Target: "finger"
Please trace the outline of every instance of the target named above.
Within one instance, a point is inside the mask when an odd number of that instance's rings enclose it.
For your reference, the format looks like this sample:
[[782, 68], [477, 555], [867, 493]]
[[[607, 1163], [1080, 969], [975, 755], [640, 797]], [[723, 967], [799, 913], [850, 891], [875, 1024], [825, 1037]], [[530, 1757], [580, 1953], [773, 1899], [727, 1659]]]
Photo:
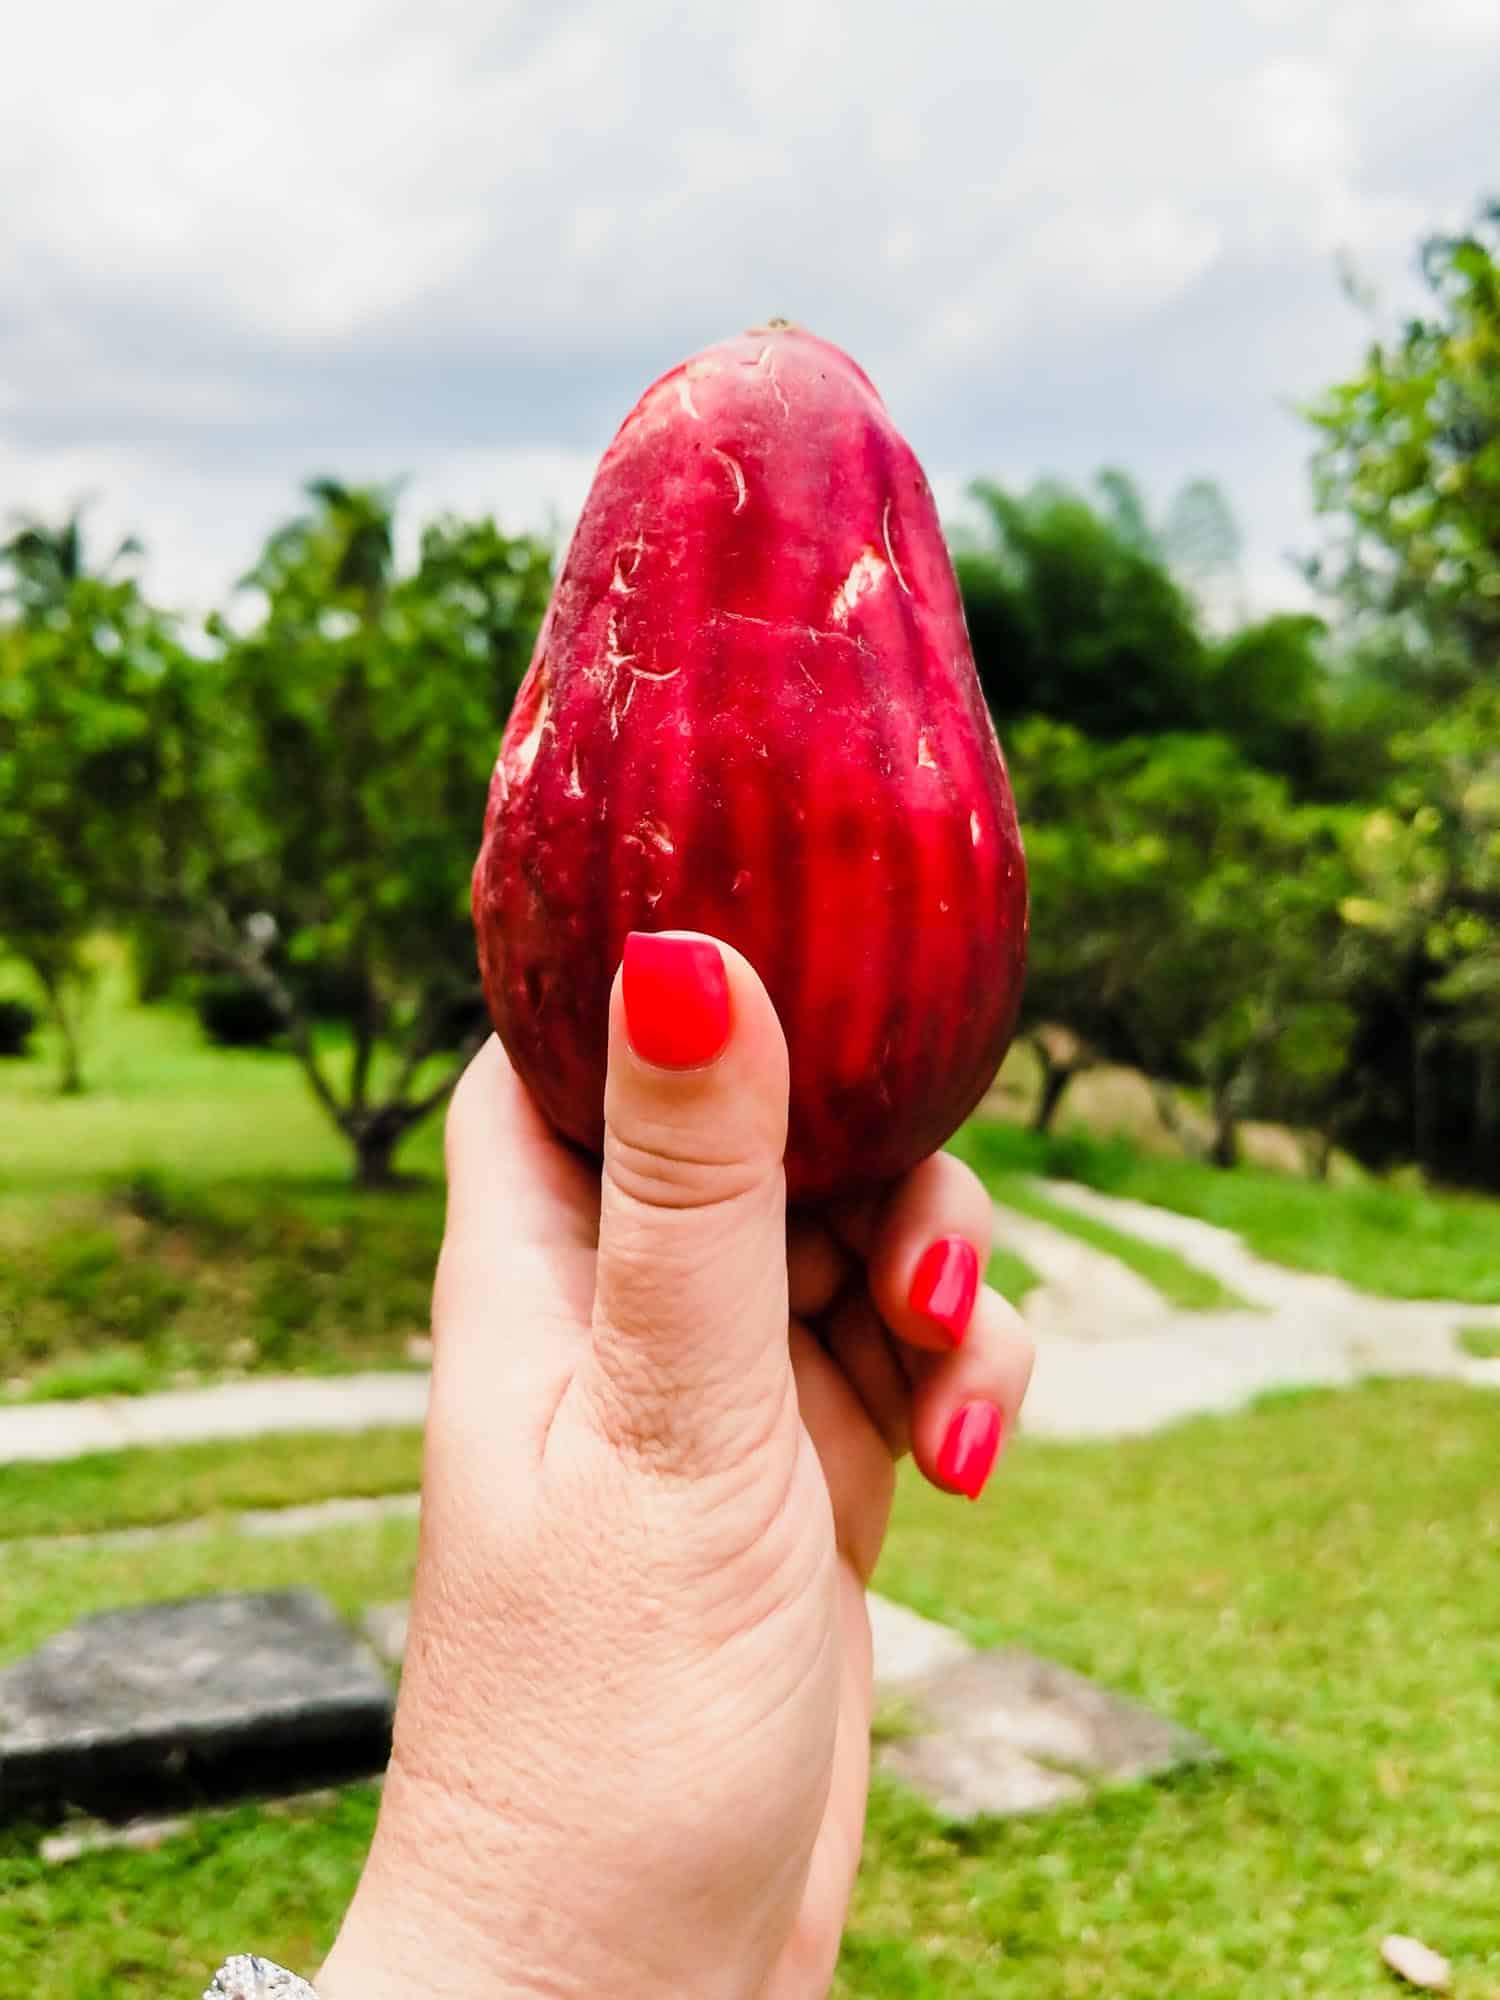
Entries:
[[832, 1507], [836, 1543], [864, 1582], [873, 1573], [885, 1535], [895, 1486], [895, 1460], [886, 1442], [870, 1420], [848, 1375], [804, 1325], [792, 1321], [790, 1351], [801, 1418], [819, 1456]]
[[687, 932], [630, 936], [611, 997], [597, 1278], [590, 1353], [580, 1369], [577, 1390], [610, 1442], [648, 1457], [659, 1471], [736, 1460], [792, 1406], [787, 1348], [788, 1300], [784, 1155], [788, 1104], [788, 1065], [784, 1037], [764, 987], [746, 960], [715, 940]]
[[986, 1286], [980, 1293], [964, 1345], [945, 1355], [909, 1352], [904, 1356], [912, 1377], [911, 1424], [913, 1456], [924, 1475], [941, 1490], [976, 1499], [985, 1486], [1002, 1447], [1014, 1429], [1031, 1375], [1035, 1351], [1018, 1313], [997, 1293]]
[[788, 1223], [787, 1256], [790, 1313], [804, 1319], [816, 1318], [828, 1310], [848, 1281], [854, 1265], [828, 1228], [810, 1218], [793, 1218]]
[[574, 1352], [589, 1322], [593, 1299], [593, 1248], [597, 1231], [598, 1175], [554, 1135], [518, 1078], [497, 1038], [490, 1038], [466, 1070], [451, 1099], [445, 1129], [447, 1208], [433, 1301], [434, 1371], [444, 1374], [465, 1346], [477, 1346], [486, 1367], [521, 1361], [527, 1351], [550, 1370], [561, 1343]]
[[836, 1305], [823, 1330], [824, 1345], [852, 1388], [867, 1419], [892, 1459], [900, 1459], [910, 1447], [911, 1384], [891, 1336], [881, 1320], [867, 1291], [863, 1287]]
[[900, 1340], [918, 1348], [944, 1353], [962, 1342], [968, 1331], [993, 1231], [993, 1203], [972, 1170], [945, 1153], [928, 1157], [890, 1192], [875, 1224], [869, 1259], [869, 1288], [883, 1319]]

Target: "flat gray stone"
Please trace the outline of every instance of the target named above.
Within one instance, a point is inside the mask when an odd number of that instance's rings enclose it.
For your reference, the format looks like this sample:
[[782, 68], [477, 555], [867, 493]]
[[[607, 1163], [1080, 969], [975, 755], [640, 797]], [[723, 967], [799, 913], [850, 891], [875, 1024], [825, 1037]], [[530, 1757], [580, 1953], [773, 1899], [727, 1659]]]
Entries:
[[97, 1615], [59, 1634], [0, 1677], [0, 1813], [73, 1805], [115, 1812], [182, 1795], [194, 1798], [243, 1791], [286, 1791], [326, 1774], [356, 1775], [384, 1768], [394, 1700], [387, 1676], [370, 1650], [316, 1593], [290, 1591], [199, 1598]]
[[1087, 1799], [1090, 1789], [1077, 1777], [1045, 1767], [1001, 1740], [926, 1734], [882, 1746], [877, 1758], [878, 1767], [905, 1782], [945, 1818], [966, 1823], [985, 1816], [1016, 1816], [1055, 1808]]
[[898, 1695], [913, 1685], [929, 1679], [937, 1670], [968, 1658], [974, 1650], [960, 1634], [872, 1591], [866, 1598], [872, 1633], [875, 1680], [881, 1695]]
[[1102, 1787], [1159, 1777], [1183, 1767], [1215, 1760], [1217, 1752], [1199, 1736], [1069, 1670], [1017, 1648], [975, 1652], [905, 1690], [916, 1715], [911, 1731], [880, 1748], [879, 1766], [906, 1781], [946, 1815], [960, 1819], [1035, 1811], [1079, 1800]]

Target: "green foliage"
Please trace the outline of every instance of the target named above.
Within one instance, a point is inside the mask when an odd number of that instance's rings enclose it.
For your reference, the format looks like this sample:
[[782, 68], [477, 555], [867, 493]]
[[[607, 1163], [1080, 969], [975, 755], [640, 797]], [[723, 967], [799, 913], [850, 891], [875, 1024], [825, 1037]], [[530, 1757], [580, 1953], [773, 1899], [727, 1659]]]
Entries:
[[1117, 487], [1113, 521], [1064, 487], [1046, 481], [1019, 498], [986, 481], [972, 488], [988, 519], [988, 540], [956, 556], [979, 676], [992, 711], [1001, 722], [1024, 715], [1047, 715], [1101, 739], [1194, 726], [1198, 719], [1205, 660], [1192, 606], [1147, 543], [1138, 505]]
[[0, 945], [27, 966], [45, 999], [58, 1034], [63, 1088], [82, 1086], [78, 1004], [87, 976], [82, 946], [89, 932], [160, 883], [185, 834], [185, 745], [180, 725], [191, 667], [164, 619], [147, 604], [132, 581], [91, 575], [80, 569], [75, 520], [59, 554], [35, 527], [21, 532], [0, 554], [24, 614], [9, 630], [0, 626]]
[[1384, 655], [1392, 673], [1437, 695], [1458, 692], [1500, 664], [1500, 202], [1483, 206], [1469, 232], [1428, 240], [1421, 255], [1431, 306], [1394, 337], [1373, 340], [1361, 372], [1329, 390], [1308, 412], [1321, 438], [1314, 469], [1317, 502], [1341, 524], [1331, 552], [1314, 573], [1339, 591], [1356, 618], [1376, 621], [1398, 640]]
[[1101, 745], [1056, 722], [1034, 720], [1010, 733], [1010, 763], [1027, 838], [1032, 891], [1032, 946], [1024, 1020], [1033, 1030], [1059, 1019], [1109, 1058], [1137, 1064], [1154, 1076], [1200, 1083], [1214, 1097], [1225, 1160], [1233, 1156], [1233, 1120], [1256, 1110], [1292, 1117], [1316, 1116], [1341, 1085], [1355, 1023], [1341, 990], [1342, 901], [1349, 888], [1341, 819], [1329, 810], [1295, 805], [1284, 782], [1248, 764], [1228, 742], [1212, 736], [1164, 735]]

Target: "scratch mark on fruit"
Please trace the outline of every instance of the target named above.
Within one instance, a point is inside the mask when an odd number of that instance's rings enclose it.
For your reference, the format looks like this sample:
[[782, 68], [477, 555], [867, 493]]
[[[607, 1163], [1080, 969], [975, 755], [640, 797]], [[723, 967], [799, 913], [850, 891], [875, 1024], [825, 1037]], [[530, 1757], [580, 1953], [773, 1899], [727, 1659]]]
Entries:
[[680, 664], [668, 671], [655, 671], [640, 667], [632, 663], [630, 669], [633, 678], [656, 682], [665, 682], [674, 679], [682, 670]]
[[787, 397], [779, 382], [775, 369], [774, 348], [768, 344], [762, 351], [755, 364], [757, 371], [764, 373], [780, 405], [783, 417], [790, 418], [790, 409]]
[[746, 869], [741, 869], [736, 873], [731, 886], [731, 895], [740, 897], [746, 894], [750, 888], [752, 879], [751, 872]]
[[678, 378], [677, 385], [678, 399], [684, 412], [696, 421], [701, 421], [701, 416], [693, 401], [690, 384], [684, 375]]
[[835, 594], [830, 607], [830, 620], [837, 625], [846, 624], [855, 604], [879, 586], [890, 567], [872, 546], [867, 546], [856, 559], [846, 577]]
[[743, 471], [738, 461], [725, 451], [715, 448], [714, 454], [722, 463], [728, 471], [733, 482], [736, 495], [736, 499], [733, 514], [738, 515], [747, 503], [747, 485]]
[[[612, 594], [626, 596], [634, 594], [634, 579], [640, 565], [646, 546], [643, 536], [638, 533], [634, 542], [622, 544], [615, 556], [613, 573], [610, 588]], [[627, 569], [625, 560], [627, 556], [631, 558]]]
[[508, 780], [516, 784], [523, 784], [529, 775], [539, 749], [543, 734], [548, 724], [548, 711], [550, 703], [550, 692], [544, 687], [532, 725], [526, 736], [510, 754]]
[[804, 678], [817, 694], [821, 694], [823, 690], [820, 684], [809, 671], [805, 662], [799, 658], [797, 664]]
[[896, 559], [891, 539], [890, 526], [892, 502], [888, 498], [883, 511], [882, 526], [882, 534], [886, 555], [890, 568], [904, 594], [912, 595], [910, 587]]
[[711, 620], [747, 624], [774, 631], [784, 629], [786, 621], [776, 621], [741, 612], [717, 609], [710, 614]]
[[567, 796], [581, 799], [584, 795], [580, 777], [578, 749], [574, 747], [568, 779], [564, 789]]
[[623, 717], [628, 714], [635, 690], [635, 682], [633, 677], [628, 686], [623, 704], [612, 701], [610, 711], [610, 724], [612, 737], [618, 737], [620, 723]]
[[971, 842], [973, 846], [977, 847], [981, 844], [982, 832], [980, 819], [977, 811], [971, 811], [970, 818], [970, 826]]
[[936, 768], [936, 761], [931, 752], [926, 732], [919, 732], [917, 748], [917, 768]]
[[660, 889], [644, 893], [644, 900], [648, 908], [654, 910], [661, 899], [662, 892]]
[[633, 661], [636, 655], [626, 653], [621, 649], [618, 625], [618, 614], [612, 611], [609, 618], [606, 653], [605, 657], [607, 665], [617, 670]]

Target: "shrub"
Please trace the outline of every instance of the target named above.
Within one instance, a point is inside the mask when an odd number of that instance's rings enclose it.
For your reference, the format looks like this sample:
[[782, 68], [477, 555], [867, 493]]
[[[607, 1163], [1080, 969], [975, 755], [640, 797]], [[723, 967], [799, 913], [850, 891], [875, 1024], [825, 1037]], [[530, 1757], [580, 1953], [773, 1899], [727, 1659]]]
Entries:
[[37, 1015], [31, 1007], [19, 1000], [0, 998], [0, 1058], [22, 1057], [26, 1054], [29, 1041], [37, 1023]]
[[197, 986], [194, 1008], [207, 1038], [223, 1047], [269, 1047], [281, 1033], [282, 1022], [274, 1006], [257, 987], [231, 974], [203, 979]]

